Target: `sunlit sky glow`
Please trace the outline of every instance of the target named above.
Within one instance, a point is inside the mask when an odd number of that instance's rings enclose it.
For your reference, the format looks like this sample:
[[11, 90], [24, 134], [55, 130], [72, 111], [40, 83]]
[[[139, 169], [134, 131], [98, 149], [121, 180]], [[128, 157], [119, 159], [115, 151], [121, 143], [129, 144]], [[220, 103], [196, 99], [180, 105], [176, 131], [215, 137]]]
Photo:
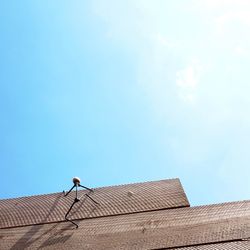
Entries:
[[250, 76], [249, 72], [250, 56], [250, 0], [178, 0], [174, 1], [152, 0], [35, 1], [20, 1], [1, 1], [0, 6], [0, 112], [1, 116], [0, 131], [0, 198], [5, 198], [55, 192], [71, 188], [71, 177], [80, 176], [85, 185], [93, 187], [180, 177], [191, 204], [195, 205], [247, 199], [250, 199]]

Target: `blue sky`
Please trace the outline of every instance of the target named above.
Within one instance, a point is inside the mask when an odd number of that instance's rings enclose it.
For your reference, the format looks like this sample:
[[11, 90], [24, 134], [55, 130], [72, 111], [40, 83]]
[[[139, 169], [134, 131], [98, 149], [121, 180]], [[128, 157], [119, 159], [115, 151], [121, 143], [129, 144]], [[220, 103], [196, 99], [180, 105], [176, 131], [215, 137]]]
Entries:
[[0, 130], [0, 198], [7, 198], [60, 191], [71, 187], [71, 177], [80, 176], [83, 184], [92, 187], [180, 177], [192, 205], [250, 199], [250, 97], [250, 78], [249, 73], [250, 51], [250, 2], [241, 0], [179, 0], [173, 1], [155, 0], [45, 1], [0, 1], [0, 113], [1, 117]]

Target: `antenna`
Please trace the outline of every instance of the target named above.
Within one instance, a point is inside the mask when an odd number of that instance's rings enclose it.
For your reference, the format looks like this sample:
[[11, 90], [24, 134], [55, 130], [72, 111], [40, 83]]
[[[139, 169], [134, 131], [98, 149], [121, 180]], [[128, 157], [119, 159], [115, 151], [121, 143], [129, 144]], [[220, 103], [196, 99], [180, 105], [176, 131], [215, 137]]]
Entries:
[[[72, 204], [69, 209], [65, 215], [65, 220], [70, 222], [76, 226], [76, 228], [78, 228], [78, 224], [77, 224], [71, 220], [67, 218], [68, 215], [75, 204], [80, 201], [80, 200], [84, 195], [88, 197], [90, 200], [96, 204], [100, 204], [92, 198], [89, 194], [94, 192], [94, 190], [80, 184], [80, 178], [78, 177], [74, 177], [72, 180], [74, 184], [72, 187], [64, 196], [65, 198], [75, 187], [76, 189], [76, 195], [74, 200]], [[78, 187], [81, 187], [89, 191], [89, 193], [86, 193], [82, 195], [82, 196], [78, 198]]]

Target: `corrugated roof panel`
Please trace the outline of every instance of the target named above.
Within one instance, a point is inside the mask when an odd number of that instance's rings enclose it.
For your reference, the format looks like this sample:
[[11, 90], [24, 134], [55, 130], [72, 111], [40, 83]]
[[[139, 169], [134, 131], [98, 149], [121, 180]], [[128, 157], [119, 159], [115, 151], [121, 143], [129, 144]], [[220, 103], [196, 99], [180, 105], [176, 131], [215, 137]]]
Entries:
[[[90, 195], [101, 204], [96, 206], [90, 199], [83, 199], [76, 204], [69, 215], [69, 217], [78, 219], [99, 217], [113, 215], [132, 213], [155, 210], [190, 206], [179, 179], [171, 179], [169, 180], [165, 180], [149, 182], [123, 185], [99, 188], [94, 189], [94, 193]], [[26, 197], [12, 199], [0, 200], [0, 228], [4, 228], [60, 221], [64, 221], [64, 216], [74, 200], [75, 192], [73, 192], [65, 198], [63, 193], [59, 193]], [[79, 196], [80, 196], [88, 192], [85, 191], [79, 191]]]
[[31, 226], [5, 229], [0, 229], [0, 236], [2, 244], [2, 249], [18, 249], [26, 248], [35, 249], [39, 248], [54, 249], [100, 249], [148, 249], [167, 248], [219, 242], [237, 240], [250, 237], [250, 201], [230, 203], [188, 208], [183, 208], [146, 212], [116, 216], [79, 220], [79, 228], [76, 230], [72, 224], [66, 222]]

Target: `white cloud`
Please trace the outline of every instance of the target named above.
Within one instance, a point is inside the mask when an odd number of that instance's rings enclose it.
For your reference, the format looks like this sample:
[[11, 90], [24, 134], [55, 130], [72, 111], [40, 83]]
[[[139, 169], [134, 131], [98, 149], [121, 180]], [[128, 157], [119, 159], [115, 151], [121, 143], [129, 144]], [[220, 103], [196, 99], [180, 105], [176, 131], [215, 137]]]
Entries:
[[238, 22], [242, 24], [250, 25], [250, 11], [242, 9], [243, 10], [235, 10], [231, 9], [233, 10], [226, 11], [218, 17], [216, 19], [217, 25], [220, 30], [222, 30], [227, 25], [232, 25], [232, 23]]
[[[250, 119], [249, 104], [250, 83], [248, 59], [250, 48], [250, 36], [248, 31], [250, 23], [250, 1], [212, 0], [192, 1], [193, 5], [188, 1], [188, 7], [178, 1], [112, 1], [112, 4], [108, 5], [102, 1], [101, 15], [113, 40], [120, 46], [122, 50], [132, 51], [135, 73], [142, 91], [146, 94], [152, 113], [152, 120], [158, 120], [162, 129], [161, 138], [168, 152], [179, 166], [185, 166], [211, 169], [213, 176], [220, 175], [228, 180], [228, 185], [235, 184], [234, 179], [236, 170], [235, 165], [247, 173], [250, 162], [250, 157], [244, 157], [245, 163], [241, 167], [238, 163], [242, 164], [242, 148], [249, 148], [249, 144], [243, 141], [237, 145], [239, 153], [229, 152], [227, 148], [231, 143], [230, 138], [237, 137], [245, 122], [244, 136], [250, 141]], [[240, 184], [242, 177], [237, 169], [238, 179], [236, 185]], [[175, 147], [171, 150], [169, 140], [176, 142]], [[226, 166], [232, 161], [229, 155], [233, 155], [233, 162], [230, 167]], [[194, 56], [200, 60], [191, 60]], [[240, 57], [244, 56], [244, 61]]]
[[192, 88], [192, 89], [196, 87], [198, 82], [198, 79], [195, 67], [193, 65], [189, 65], [188, 67], [182, 70], [177, 71], [176, 76], [176, 81], [177, 85], [183, 88]]
[[213, 9], [230, 8], [234, 7], [235, 8], [249, 7], [250, 5], [249, 1], [247, 0], [205, 0], [201, 1], [200, 0], [196, 1], [197, 4], [206, 8]]
[[177, 42], [172, 41], [165, 36], [160, 33], [158, 33], [155, 36], [156, 43], [157, 42], [162, 46], [164, 46], [168, 48], [174, 48], [178, 46]]
[[188, 102], [194, 102], [196, 97], [197, 89], [198, 84], [199, 84], [202, 71], [202, 67], [198, 60], [193, 60], [187, 67], [183, 69], [176, 72], [176, 84], [178, 88], [179, 93], [178, 94], [181, 99]]
[[248, 51], [244, 48], [240, 46], [236, 46], [233, 50], [233, 51], [235, 55], [240, 57], [245, 56], [248, 54]]
[[[193, 1], [194, 5], [186, 5], [178, 3], [165, 1], [111, 1], [107, 2], [97, 1], [95, 6], [98, 14], [105, 24], [107, 33], [111, 34], [110, 38], [119, 46], [132, 54], [135, 72], [137, 81], [146, 95], [155, 114], [164, 117], [168, 120], [178, 120], [177, 115], [172, 111], [184, 102], [194, 103], [199, 99], [200, 113], [206, 108], [207, 112], [212, 114], [209, 120], [215, 124], [222, 119], [231, 107], [231, 103], [240, 103], [247, 92], [245, 82], [249, 82], [248, 67], [245, 62], [236, 59], [249, 51], [250, 38], [247, 26], [250, 15], [246, 14], [250, 11], [250, 0], [246, 5], [244, 1], [217, 0]], [[217, 31], [217, 25], [223, 28], [228, 28], [222, 35]], [[239, 23], [240, 32], [237, 26], [231, 27], [231, 22]], [[200, 60], [189, 60], [195, 56]], [[209, 119], [205, 116], [204, 120]], [[179, 65], [187, 65], [182, 67]], [[214, 110], [216, 110], [216, 118]]]

